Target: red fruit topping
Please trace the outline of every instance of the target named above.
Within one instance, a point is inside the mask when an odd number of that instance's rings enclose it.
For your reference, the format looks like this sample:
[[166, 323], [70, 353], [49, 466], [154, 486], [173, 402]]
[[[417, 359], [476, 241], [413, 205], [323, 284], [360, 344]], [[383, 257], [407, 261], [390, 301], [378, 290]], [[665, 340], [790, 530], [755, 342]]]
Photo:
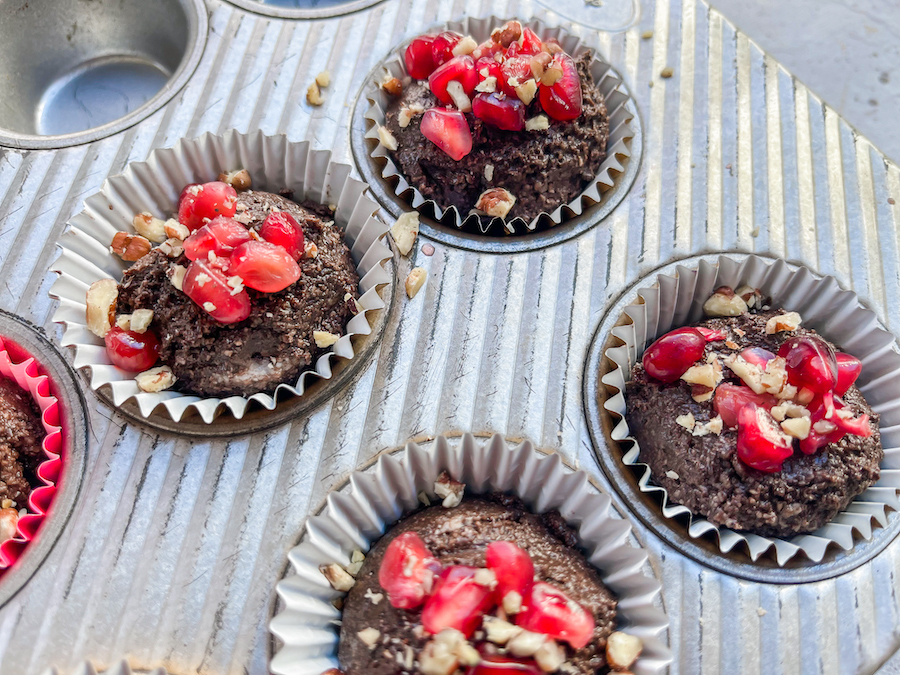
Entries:
[[199, 188], [201, 184], [193, 184], [193, 183], [185, 186], [182, 190], [179, 196], [178, 202], [179, 208], [186, 195], [193, 192], [193, 188]]
[[203, 309], [214, 319], [223, 324], [231, 324], [244, 320], [250, 315], [252, 306], [248, 293], [244, 290], [232, 295], [234, 288], [228, 284], [226, 274], [205, 260], [196, 260], [190, 264], [183, 279], [182, 290], [194, 302]]
[[488, 57], [494, 60], [495, 55], [499, 54], [503, 55], [503, 46], [495, 42], [491, 39], [488, 39], [477, 47], [472, 54], [473, 58], [478, 59]]
[[447, 628], [455, 628], [470, 637], [481, 623], [482, 615], [493, 606], [492, 593], [490, 589], [475, 582], [475, 575], [479, 568], [458, 565], [445, 569], [438, 579], [433, 593], [426, 602], [421, 617], [422, 625], [429, 633], [436, 634]]
[[696, 329], [702, 334], [707, 342], [721, 341], [726, 339], [727, 335], [723, 332], [703, 327], [697, 327]]
[[539, 37], [528, 27], [524, 27], [522, 34], [522, 43], [518, 50], [520, 54], [534, 55], [542, 51], [543, 46]]
[[854, 384], [861, 372], [862, 366], [861, 362], [857, 358], [845, 353], [839, 352], [835, 354], [837, 366], [837, 383], [833, 392], [838, 396], [843, 396], [850, 388]]
[[158, 358], [159, 344], [157, 336], [151, 330], [141, 333], [122, 329], [117, 326], [113, 326], [104, 338], [108, 356], [114, 365], [124, 370], [132, 372], [141, 372], [153, 367]]
[[[858, 417], [854, 418], [845, 418], [838, 414], [835, 414], [829, 419], [842, 433], [855, 435], [863, 437], [868, 437], [872, 435], [872, 431], [867, 414], [862, 414]], [[836, 400], [834, 403], [835, 411], [847, 409], [841, 402]]]
[[739, 459], [749, 466], [763, 472], [774, 473], [781, 470], [784, 460], [793, 455], [792, 438], [783, 433], [777, 421], [763, 408], [748, 405], [739, 410], [737, 452]]
[[716, 389], [713, 401], [714, 410], [722, 419], [723, 423], [726, 427], [733, 428], [738, 426], [740, 412], [746, 406], [758, 407], [768, 411], [778, 403], [775, 397], [770, 394], [755, 394], [749, 387], [736, 385], [723, 381]]
[[832, 431], [821, 434], [814, 429], [810, 429], [808, 436], [804, 439], [800, 440], [799, 447], [802, 452], [807, 455], [813, 454], [827, 445], [838, 442], [846, 433], [836, 428]]
[[459, 81], [467, 95], [471, 96], [478, 82], [478, 76], [475, 67], [475, 62], [469, 55], [454, 57], [433, 71], [428, 78], [431, 91], [443, 103], [451, 105], [454, 101], [446, 89], [451, 81]]
[[513, 657], [496, 654], [482, 654], [482, 659], [477, 665], [468, 667], [465, 675], [544, 675], [533, 659], [518, 659]]
[[231, 255], [231, 273], [240, 277], [246, 286], [262, 292], [271, 293], [283, 290], [297, 281], [301, 275], [301, 270], [292, 256], [283, 247], [263, 241], [250, 240], [237, 247]]
[[424, 113], [420, 126], [421, 133], [434, 143], [449, 156], [454, 160], [458, 161], [471, 152], [473, 142], [471, 132], [464, 114], [460, 111], [441, 108], [432, 108]]
[[444, 31], [433, 38], [432, 45], [432, 52], [433, 62], [435, 67], [440, 66], [453, 58], [452, 51], [463, 37], [462, 35], [453, 31]]
[[697, 361], [702, 358], [706, 342], [705, 338], [696, 328], [684, 327], [669, 332], [658, 339], [648, 347], [643, 356], [643, 365], [648, 375], [663, 382], [669, 383], [677, 380]]
[[419, 80], [426, 79], [434, 69], [436, 65], [433, 58], [432, 47], [436, 35], [424, 35], [414, 39], [406, 49], [404, 58], [407, 71], [412, 78]]
[[495, 77], [498, 83], [500, 81], [502, 68], [500, 64], [492, 57], [481, 57], [475, 63], [475, 67], [478, 78], [478, 82], [481, 83], [489, 77]]
[[775, 357], [775, 354], [761, 347], [752, 347], [743, 350], [740, 355], [745, 361], [762, 369], [765, 370], [769, 361]]
[[524, 597], [528, 587], [534, 580], [534, 568], [532, 560], [527, 552], [512, 542], [504, 541], [492, 542], [487, 548], [485, 556], [487, 567], [494, 571], [497, 580], [496, 595], [500, 603], [509, 591], [519, 592], [520, 597]]
[[[498, 83], [504, 93], [508, 96], [514, 99], [518, 99], [515, 89], [515, 86], [521, 85], [529, 79], [533, 79], [531, 67], [531, 61], [532, 57], [528, 55], [509, 57], [501, 66], [501, 76]], [[509, 83], [512, 79], [513, 84]]]
[[560, 590], [549, 584], [538, 581], [533, 583], [523, 600], [523, 609], [516, 617], [516, 624], [527, 630], [544, 634], [554, 639], [564, 640], [577, 650], [590, 643], [595, 627], [594, 616]]
[[387, 593], [392, 606], [402, 609], [412, 609], [420, 606], [424, 601], [426, 595], [432, 587], [435, 570], [439, 569], [439, 565], [428, 550], [419, 535], [414, 532], [405, 532], [391, 541], [387, 548], [379, 570], [379, 583]]
[[260, 228], [259, 233], [262, 238], [268, 242], [282, 247], [296, 260], [300, 259], [304, 252], [304, 237], [302, 229], [293, 216], [286, 212], [270, 212], [265, 219]]
[[805, 387], [817, 393], [826, 393], [835, 389], [838, 379], [837, 364], [834, 352], [830, 346], [822, 340], [814, 336], [792, 337], [782, 344], [777, 354], [786, 359], [788, 381], [799, 388]]
[[232, 217], [236, 211], [237, 192], [232, 186], [220, 181], [216, 181], [197, 186], [191, 186], [183, 191], [178, 213], [178, 221], [192, 231], [218, 216]]
[[235, 247], [251, 238], [247, 228], [233, 219], [223, 216], [219, 216], [194, 231], [184, 242], [185, 255], [191, 260], [207, 259], [210, 250], [217, 256], [228, 257]]
[[525, 105], [518, 99], [495, 93], [479, 93], [472, 102], [474, 116], [500, 129], [510, 131], [519, 131], [525, 128]]
[[575, 119], [582, 113], [582, 95], [581, 82], [573, 59], [565, 53], [559, 53], [554, 56], [554, 62], [562, 69], [562, 77], [550, 86], [540, 86], [539, 91], [539, 98], [542, 108], [552, 118], [561, 121], [567, 121]]

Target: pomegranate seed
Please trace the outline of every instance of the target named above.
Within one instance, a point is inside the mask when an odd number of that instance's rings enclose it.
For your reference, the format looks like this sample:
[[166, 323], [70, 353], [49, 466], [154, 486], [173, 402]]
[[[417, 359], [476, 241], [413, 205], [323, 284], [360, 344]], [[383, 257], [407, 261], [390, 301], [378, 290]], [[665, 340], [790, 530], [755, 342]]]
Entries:
[[159, 341], [155, 333], [149, 330], [143, 333], [139, 333], [113, 326], [104, 338], [107, 354], [114, 365], [129, 372], [141, 372], [153, 367], [158, 359]]
[[452, 52], [463, 36], [453, 31], [444, 31], [435, 36], [432, 42], [432, 55], [434, 66], [436, 67], [440, 66], [454, 58]]
[[714, 330], [708, 328], [702, 327], [695, 328], [701, 333], [707, 342], [722, 341], [727, 338], [726, 334], [720, 331]]
[[737, 451], [739, 459], [749, 466], [763, 472], [774, 473], [781, 470], [784, 460], [793, 454], [792, 438], [783, 433], [777, 421], [763, 408], [747, 405], [739, 411]]
[[245, 319], [250, 315], [252, 307], [250, 298], [245, 289], [236, 294], [232, 295], [233, 288], [228, 285], [225, 273], [203, 260], [196, 260], [190, 264], [184, 276], [182, 288], [185, 294], [219, 323], [226, 324], [236, 323]]
[[452, 104], [453, 100], [447, 90], [448, 84], [454, 80], [460, 82], [467, 96], [471, 96], [478, 82], [478, 77], [475, 67], [475, 62], [469, 55], [454, 57], [433, 71], [428, 78], [430, 90], [442, 102], [446, 104]]
[[499, 43], [495, 43], [491, 38], [482, 43], [473, 51], [472, 56], [477, 59], [486, 58], [496, 61], [494, 57], [498, 54], [503, 54], [503, 47]]
[[529, 554], [514, 543], [506, 541], [498, 541], [490, 544], [486, 550], [486, 566], [494, 572], [497, 579], [496, 595], [499, 604], [509, 591], [514, 591], [524, 598], [528, 587], [534, 580], [534, 566]]
[[775, 357], [775, 354], [761, 347], [752, 347], [743, 350], [740, 355], [745, 361], [762, 369], [765, 370], [769, 361]]
[[782, 344], [777, 354], [786, 359], [788, 381], [799, 388], [805, 387], [817, 393], [831, 392], [836, 387], [838, 378], [836, 358], [834, 352], [830, 346], [818, 337], [813, 336], [792, 337]]
[[215, 181], [196, 186], [190, 187], [184, 191], [179, 205], [178, 220], [190, 230], [194, 231], [217, 216], [231, 217], [236, 213], [237, 192], [232, 186], [220, 181]]
[[835, 354], [838, 375], [834, 393], [839, 396], [843, 396], [855, 382], [861, 373], [862, 365], [859, 359], [845, 353], [839, 352]]
[[722, 419], [724, 426], [731, 428], [738, 427], [740, 411], [746, 406], [758, 407], [768, 411], [778, 403], [775, 397], [770, 394], [755, 394], [748, 386], [736, 385], [723, 381], [716, 389], [713, 401], [713, 407], [715, 411]]
[[427, 78], [436, 67], [433, 56], [432, 47], [436, 35], [428, 34], [415, 38], [406, 49], [404, 59], [407, 71], [411, 77], [417, 80], [422, 80]]
[[562, 77], [551, 86], [540, 86], [539, 91], [539, 98], [542, 108], [551, 118], [561, 121], [567, 121], [575, 119], [581, 114], [583, 100], [582, 95], [581, 82], [573, 59], [565, 53], [559, 53], [554, 56], [554, 62], [561, 68], [563, 73]]
[[496, 654], [482, 654], [482, 659], [478, 664], [467, 668], [466, 675], [544, 675], [533, 659], [522, 659]]
[[424, 113], [420, 126], [421, 133], [454, 160], [458, 161], [471, 152], [473, 141], [469, 126], [464, 114], [460, 111], [443, 108], [431, 108]]
[[185, 186], [182, 190], [180, 194], [178, 199], [178, 203], [179, 207], [189, 193], [191, 193], [193, 188], [199, 188], [201, 184], [196, 184], [192, 183]]
[[475, 575], [479, 568], [458, 565], [447, 568], [440, 574], [433, 593], [426, 601], [421, 617], [422, 626], [429, 632], [435, 635], [445, 628], [455, 628], [470, 637], [481, 623], [482, 615], [494, 605], [490, 589], [475, 582]]
[[655, 341], [644, 353], [642, 362], [647, 373], [652, 377], [663, 382], [669, 383], [677, 380], [697, 361], [702, 358], [706, 342], [705, 338], [696, 328], [684, 327], [669, 332]]
[[301, 270], [297, 263], [284, 248], [264, 241], [250, 240], [237, 247], [233, 252], [230, 259], [231, 263], [230, 272], [240, 277], [247, 287], [267, 293], [279, 292], [296, 282], [301, 277]]
[[184, 242], [184, 248], [185, 254], [190, 260], [207, 259], [210, 250], [217, 256], [228, 256], [236, 246], [250, 239], [250, 234], [246, 227], [231, 218], [219, 216], [195, 230]]
[[293, 216], [286, 212], [270, 212], [261, 225], [259, 233], [262, 238], [268, 242], [282, 247], [297, 261], [304, 254], [304, 237], [302, 229]]
[[510, 131], [519, 131], [525, 128], [525, 105], [517, 98], [508, 97], [503, 94], [491, 93], [479, 93], [473, 100], [473, 112], [474, 116], [500, 129]]
[[531, 67], [531, 56], [524, 55], [507, 58], [501, 66], [501, 76], [498, 83], [505, 94], [514, 99], [518, 98], [514, 87], [510, 83], [510, 79], [514, 79], [518, 84], [522, 84], [529, 79], [533, 78]]
[[501, 65], [492, 57], [483, 57], [474, 62], [479, 84], [489, 77], [495, 77], [498, 83], [502, 76], [502, 70]]
[[548, 583], [538, 581], [533, 583], [523, 599], [523, 609], [516, 617], [516, 624], [527, 630], [544, 634], [554, 639], [564, 640], [577, 650], [583, 647], [591, 640], [595, 627], [594, 616], [561, 591]]
[[434, 573], [440, 566], [430, 553], [419, 535], [414, 532], [405, 532], [391, 541], [386, 550], [379, 571], [379, 583], [387, 593], [392, 606], [402, 609], [413, 609], [418, 607], [424, 602], [428, 589], [432, 587]]
[[539, 37], [528, 27], [524, 27], [522, 34], [522, 43], [519, 49], [519, 54], [530, 55], [535, 55], [542, 51], [543, 45]]
[[811, 455], [828, 445], [840, 441], [842, 437], [846, 434], [838, 428], [829, 433], [821, 434], [815, 431], [815, 429], [810, 429], [808, 436], [804, 439], [800, 440], [799, 447], [802, 452], [807, 455]]
[[[872, 435], [872, 430], [869, 421], [869, 416], [866, 414], [862, 414], [858, 417], [845, 419], [836, 414], [831, 417], [830, 421], [842, 432], [863, 437], [868, 437]], [[834, 402], [836, 410], [841, 410], [846, 407], [839, 401]]]

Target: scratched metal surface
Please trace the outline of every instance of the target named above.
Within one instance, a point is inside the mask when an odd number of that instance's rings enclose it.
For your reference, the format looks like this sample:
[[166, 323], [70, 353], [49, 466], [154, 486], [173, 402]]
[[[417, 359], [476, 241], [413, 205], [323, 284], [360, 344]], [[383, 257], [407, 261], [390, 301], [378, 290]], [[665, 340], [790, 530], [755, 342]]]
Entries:
[[[92, 426], [89, 463], [79, 502], [59, 542], [33, 580], [0, 611], [0, 673], [74, 672], [86, 660], [102, 670], [126, 659], [136, 671], [165, 667], [171, 673], [265, 673], [271, 645], [266, 625], [273, 611], [274, 589], [305, 518], [355, 466], [412, 438], [469, 430], [525, 437], [578, 463], [606, 484], [593, 455], [582, 412], [582, 363], [591, 337], [607, 306], [654, 267], [702, 252], [751, 251], [781, 256], [834, 276], [871, 306], [894, 333], [900, 332], [898, 241], [900, 170], [747, 39], [699, 0], [643, 0], [638, 24], [612, 33], [581, 32], [623, 76], [635, 99], [645, 131], [642, 167], [628, 196], [601, 225], [567, 242], [543, 251], [504, 256], [466, 252], [437, 243], [435, 255], [403, 262], [428, 268], [429, 284], [414, 302], [398, 301], [379, 351], [339, 395], [306, 417], [265, 433], [210, 442], [142, 431], [86, 392]], [[65, 222], [107, 177], [156, 148], [209, 131], [260, 129], [334, 150], [337, 161], [352, 162], [347, 123], [363, 77], [394, 45], [429, 25], [468, 14], [551, 17], [539, 6], [524, 2], [390, 0], [350, 15], [317, 21], [291, 21], [255, 14], [217, 0], [209, 0], [209, 39], [199, 66], [183, 91], [145, 121], [110, 138], [58, 151], [3, 151], [0, 165], [0, 304], [53, 333], [49, 266]], [[900, 545], [895, 542], [874, 560], [839, 578], [807, 585], [766, 585], [735, 580], [687, 559], [636, 524], [663, 584], [675, 673], [872, 673], [896, 651], [900, 640], [900, 603], [893, 580], [900, 570]], [[327, 67], [334, 77], [323, 108], [309, 108], [303, 95], [313, 76]], [[658, 76], [666, 66], [675, 72], [669, 80]]]

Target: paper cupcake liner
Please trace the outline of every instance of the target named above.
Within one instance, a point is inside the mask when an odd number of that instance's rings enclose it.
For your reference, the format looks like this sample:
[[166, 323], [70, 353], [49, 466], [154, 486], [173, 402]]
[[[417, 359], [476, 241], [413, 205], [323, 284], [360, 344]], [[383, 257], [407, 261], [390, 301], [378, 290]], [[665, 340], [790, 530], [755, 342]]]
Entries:
[[[638, 290], [639, 301], [626, 307], [624, 313], [630, 323], [613, 328], [612, 334], [624, 344], [606, 349], [605, 356], [616, 366], [600, 380], [615, 391], [602, 405], [619, 420], [611, 433], [612, 439], [629, 446], [622, 462], [642, 472], [639, 481], [640, 490], [660, 497], [665, 518], [688, 516], [688, 536], [698, 538], [714, 533], [723, 554], [745, 546], [753, 562], [773, 548], [778, 565], [783, 565], [802, 552], [813, 562], [821, 562], [831, 544], [849, 552], [857, 535], [869, 541], [873, 536], [873, 521], [886, 527], [888, 509], [900, 510], [900, 360], [893, 335], [881, 327], [874, 312], [862, 306], [854, 292], [842, 290], [833, 277], [818, 277], [805, 268], [790, 265], [780, 259], [774, 262], [750, 255], [740, 260], [720, 256], [715, 263], [701, 261], [698, 268], [678, 266], [676, 275], [658, 274], [655, 286]], [[760, 289], [764, 296], [771, 297], [771, 307], [800, 312], [804, 327], [813, 329], [862, 361], [863, 369], [857, 384], [871, 407], [881, 416], [880, 429], [884, 454], [879, 481], [863, 493], [829, 523], [813, 533], [785, 539], [738, 532], [715, 524], [670, 501], [667, 490], [651, 482], [650, 467], [640, 461], [640, 449], [625, 420], [627, 405], [625, 387], [633, 366], [656, 338], [676, 327], [696, 324], [704, 318], [702, 304], [722, 284], [735, 288], [746, 285]]]
[[101, 667], [96, 667], [93, 663], [86, 661], [78, 665], [74, 670], [68, 671], [62, 671], [55, 667], [45, 672], [44, 675], [153, 675], [169, 675], [169, 671], [163, 667], [159, 667], [151, 669], [138, 668], [133, 670], [127, 661], [123, 660], [112, 665], [105, 669]]
[[662, 673], [671, 661], [671, 653], [659, 637], [669, 625], [661, 606], [660, 583], [652, 576], [646, 552], [630, 544], [631, 526], [613, 512], [610, 498], [593, 487], [584, 472], [568, 469], [557, 454], [541, 455], [528, 440], [513, 448], [499, 435], [487, 440], [467, 435], [451, 441], [441, 435], [426, 449], [411, 442], [398, 454], [384, 454], [367, 470], [352, 473], [345, 487], [328, 495], [324, 511], [308, 520], [301, 543], [287, 554], [295, 574], [279, 582], [276, 589], [284, 608], [270, 622], [270, 631], [284, 643], [270, 662], [270, 670], [278, 675], [319, 675], [330, 668], [338, 668], [337, 651], [340, 613], [331, 602], [342, 594], [331, 587], [318, 568], [327, 563], [349, 564], [352, 550], [367, 550], [393, 522], [420, 506], [417, 496], [422, 490], [437, 504], [433, 484], [442, 470], [466, 484], [468, 494], [499, 491], [517, 495], [537, 513], [555, 509], [576, 529], [587, 558], [600, 571], [603, 581], [618, 597], [618, 620], [620, 628], [643, 639], [644, 650], [631, 669], [638, 675]]
[[[152, 151], [147, 161], [129, 164], [124, 173], [106, 180], [100, 192], [85, 201], [85, 210], [72, 218], [59, 243], [61, 253], [51, 269], [59, 274], [49, 293], [61, 302], [52, 320], [65, 326], [62, 345], [75, 347], [75, 367], [89, 372], [91, 388], [108, 387], [116, 407], [132, 399], [146, 418], [161, 406], [175, 422], [190, 412], [197, 412], [205, 423], [210, 423], [225, 409], [238, 419], [243, 417], [252, 401], [271, 411], [282, 396], [303, 394], [310, 379], [331, 379], [335, 358], [354, 359], [353, 337], [371, 335], [372, 323], [367, 315], [386, 307], [377, 290], [392, 279], [382, 264], [393, 255], [382, 239], [389, 227], [373, 216], [379, 206], [365, 195], [368, 185], [349, 177], [352, 167], [331, 161], [331, 152], [313, 150], [308, 142], [290, 143], [284, 135], [267, 136], [260, 132], [244, 134], [231, 130], [220, 136], [206, 134], [195, 140], [180, 140], [174, 147]], [[91, 283], [105, 276], [119, 281], [128, 265], [112, 254], [108, 246], [117, 230], [131, 231], [133, 215], [146, 210], [161, 218], [177, 211], [177, 200], [184, 185], [212, 180], [222, 171], [238, 168], [248, 169], [255, 189], [274, 191], [290, 189], [296, 202], [307, 200], [336, 206], [334, 220], [342, 229], [360, 278], [358, 304], [362, 310], [348, 322], [343, 336], [293, 383], [281, 383], [273, 394], [259, 393], [246, 397], [204, 398], [175, 391], [148, 393], [139, 390], [132, 374], [113, 366], [107, 356], [103, 340], [93, 335], [85, 326], [86, 292]]]
[[[445, 208], [426, 198], [406, 181], [401, 170], [391, 158], [388, 150], [379, 139], [377, 131], [385, 122], [386, 111], [393, 97], [385, 93], [379, 85], [385, 71], [401, 80], [408, 77], [403, 58], [407, 42], [392, 52], [376, 71], [377, 75], [366, 84], [362, 95], [372, 104], [365, 115], [368, 127], [365, 137], [370, 140], [369, 155], [380, 168], [381, 177], [398, 198], [445, 226], [484, 235], [519, 235], [551, 228], [579, 216], [603, 200], [603, 195], [614, 187], [617, 177], [623, 174], [631, 156], [630, 141], [635, 136], [630, 124], [634, 114], [625, 107], [630, 99], [620, 78], [609, 63], [605, 62], [594, 49], [590, 70], [598, 88], [605, 98], [609, 123], [607, 154], [594, 178], [578, 197], [557, 207], [552, 213], [541, 213], [529, 223], [518, 217], [509, 221], [475, 213], [461, 214], [455, 206]], [[479, 19], [469, 18], [444, 24], [434, 30], [453, 30], [465, 35], [472, 35], [479, 44], [489, 38], [492, 30], [507, 21], [493, 16]], [[591, 49], [561, 27], [548, 27], [538, 19], [522, 23], [533, 30], [543, 40], [556, 37], [567, 53], [576, 57]]]
[[0, 374], [16, 382], [19, 387], [30, 394], [39, 410], [42, 425], [46, 434], [42, 442], [42, 447], [45, 458], [38, 466], [36, 473], [43, 485], [33, 489], [29, 497], [26, 514], [18, 519], [16, 536], [0, 544], [0, 576], [19, 559], [31, 540], [35, 538], [53, 502], [62, 470], [63, 435], [60, 404], [52, 390], [49, 378], [42, 370], [35, 358], [22, 347], [11, 340], [0, 337]]

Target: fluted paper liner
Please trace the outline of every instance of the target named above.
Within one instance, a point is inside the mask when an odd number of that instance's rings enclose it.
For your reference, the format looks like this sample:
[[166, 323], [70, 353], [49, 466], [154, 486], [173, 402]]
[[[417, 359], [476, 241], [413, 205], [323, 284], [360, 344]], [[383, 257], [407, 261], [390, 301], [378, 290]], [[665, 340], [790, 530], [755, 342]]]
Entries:
[[628, 543], [631, 526], [613, 513], [610, 498], [592, 486], [584, 472], [568, 469], [556, 454], [542, 455], [527, 441], [512, 449], [500, 435], [487, 440], [467, 435], [451, 441], [441, 435], [426, 449], [411, 442], [398, 454], [383, 454], [369, 470], [354, 472], [343, 489], [330, 493], [322, 513], [308, 519], [301, 543], [287, 554], [294, 573], [277, 584], [277, 591], [284, 609], [270, 621], [270, 630], [284, 643], [270, 662], [270, 670], [278, 675], [319, 675], [330, 668], [338, 668], [337, 651], [340, 613], [331, 602], [342, 594], [333, 589], [319, 570], [320, 564], [349, 564], [352, 550], [367, 550], [396, 520], [420, 506], [416, 495], [422, 490], [437, 504], [433, 484], [442, 470], [466, 484], [466, 494], [500, 491], [517, 495], [537, 513], [555, 509], [576, 529], [587, 558], [600, 571], [603, 582], [617, 595], [619, 628], [642, 639], [645, 648], [632, 669], [636, 674], [647, 675], [663, 672], [671, 661], [671, 653], [658, 636], [666, 630], [669, 623], [661, 607], [659, 582], [651, 576], [646, 552]]
[[[782, 566], [802, 551], [813, 562], [821, 562], [832, 543], [847, 551], [853, 548], [856, 537], [873, 538], [873, 520], [882, 526], [887, 526], [887, 509], [900, 510], [900, 359], [893, 335], [881, 327], [875, 314], [861, 305], [855, 293], [841, 289], [833, 277], [818, 277], [805, 268], [792, 266], [781, 260], [773, 262], [751, 255], [740, 261], [721, 256], [715, 264], [701, 261], [698, 268], [678, 266], [676, 276], [658, 275], [655, 285], [637, 291], [642, 301], [625, 307], [624, 313], [631, 322], [614, 328], [611, 333], [625, 344], [608, 348], [604, 354], [616, 367], [601, 378], [604, 384], [617, 390], [602, 405], [619, 420], [612, 432], [612, 439], [630, 447], [622, 458], [625, 464], [643, 471], [638, 483], [641, 491], [662, 496], [662, 513], [666, 518], [688, 515], [688, 534], [695, 539], [714, 532], [721, 552], [726, 553], [744, 544], [753, 562], [772, 548], [778, 564]], [[862, 361], [863, 367], [857, 385], [873, 409], [881, 416], [880, 427], [884, 455], [880, 480], [863, 493], [829, 523], [815, 532], [784, 539], [739, 532], [717, 525], [679, 505], [669, 501], [667, 490], [653, 483], [649, 466], [640, 461], [640, 449], [625, 420], [627, 401], [624, 390], [632, 368], [655, 338], [679, 326], [694, 325], [704, 319], [702, 304], [721, 285], [737, 288], [744, 285], [759, 288], [764, 296], [771, 297], [771, 306], [800, 313], [803, 327], [815, 329], [819, 334]]]
[[122, 660], [117, 663], [110, 666], [106, 669], [95, 667], [93, 663], [86, 661], [78, 665], [74, 670], [68, 671], [61, 671], [57, 668], [51, 668], [44, 672], [43, 675], [136, 675], [170, 675], [166, 668], [160, 666], [152, 669], [139, 668], [138, 670], [133, 670], [127, 661]]
[[[580, 215], [603, 200], [603, 194], [614, 187], [617, 177], [622, 174], [631, 155], [630, 142], [635, 134], [629, 125], [634, 115], [625, 107], [630, 97], [610, 64], [601, 59], [594, 48], [590, 71], [605, 100], [609, 122], [607, 153], [596, 175], [579, 196], [567, 203], [559, 205], [553, 212], [540, 214], [528, 223], [519, 217], [506, 221], [477, 213], [460, 214], [455, 205], [445, 208], [424, 196], [407, 182], [402, 171], [391, 158], [388, 150], [379, 139], [378, 128], [384, 124], [386, 112], [393, 98], [379, 87], [380, 79], [368, 81], [363, 94], [371, 105], [365, 116], [369, 126], [366, 137], [371, 144], [369, 154], [380, 168], [381, 176], [393, 192], [412, 207], [448, 227], [487, 235], [524, 234], [551, 228]], [[543, 40], [556, 37], [567, 53], [576, 58], [590, 49], [577, 37], [558, 27], [548, 27], [538, 19], [522, 23], [533, 30]], [[492, 30], [506, 22], [496, 17], [479, 19], [469, 18], [445, 24], [436, 30], [453, 30], [465, 35], [472, 35], [479, 44], [488, 39]], [[407, 43], [395, 49], [376, 72], [382, 74], [386, 71], [401, 80], [408, 77], [403, 58]]]
[[[291, 143], [284, 135], [267, 136], [260, 132], [245, 134], [232, 130], [219, 137], [208, 133], [195, 140], [181, 140], [172, 148], [154, 150], [146, 161], [129, 164], [124, 173], [106, 180], [100, 192], [85, 201], [85, 210], [73, 217], [59, 243], [62, 252], [51, 268], [60, 275], [49, 292], [61, 302], [52, 320], [65, 325], [62, 345], [75, 347], [75, 367], [90, 372], [91, 388], [109, 387], [115, 406], [133, 399], [145, 418], [160, 406], [177, 422], [189, 411], [195, 411], [208, 424], [225, 408], [240, 420], [253, 400], [270, 411], [283, 395], [302, 395], [310, 378], [330, 379], [335, 358], [354, 359], [353, 336], [371, 334], [372, 327], [367, 314], [385, 307], [377, 289], [392, 280], [382, 264], [393, 254], [381, 240], [389, 227], [373, 216], [379, 206], [365, 195], [368, 185], [350, 177], [351, 167], [331, 161], [331, 152], [313, 150], [309, 142]], [[91, 283], [105, 276], [119, 281], [128, 265], [112, 254], [108, 246], [117, 230], [131, 231], [134, 214], [145, 211], [164, 218], [177, 211], [177, 200], [185, 184], [214, 181], [222, 170], [248, 169], [255, 190], [292, 190], [295, 202], [307, 200], [336, 206], [334, 220], [342, 229], [360, 278], [358, 304], [362, 310], [348, 322], [343, 336], [294, 382], [281, 383], [273, 394], [258, 393], [248, 397], [203, 398], [170, 390], [157, 393], [141, 392], [132, 374], [116, 367], [108, 360], [103, 340], [93, 335], [85, 326], [86, 292]]]
[[[52, 391], [50, 380], [33, 356], [18, 344], [0, 337], [0, 375], [13, 380], [18, 386], [30, 395], [39, 410], [41, 422], [46, 435], [41, 443], [45, 459], [37, 466], [36, 475], [43, 485], [33, 488], [28, 500], [27, 514], [18, 519], [16, 536], [0, 544], [0, 576], [20, 558], [30, 541], [35, 538], [51, 506], [57, 491], [57, 483], [62, 472], [63, 432], [61, 425], [60, 403]], [[24, 504], [18, 504], [17, 508], [22, 509]]]

